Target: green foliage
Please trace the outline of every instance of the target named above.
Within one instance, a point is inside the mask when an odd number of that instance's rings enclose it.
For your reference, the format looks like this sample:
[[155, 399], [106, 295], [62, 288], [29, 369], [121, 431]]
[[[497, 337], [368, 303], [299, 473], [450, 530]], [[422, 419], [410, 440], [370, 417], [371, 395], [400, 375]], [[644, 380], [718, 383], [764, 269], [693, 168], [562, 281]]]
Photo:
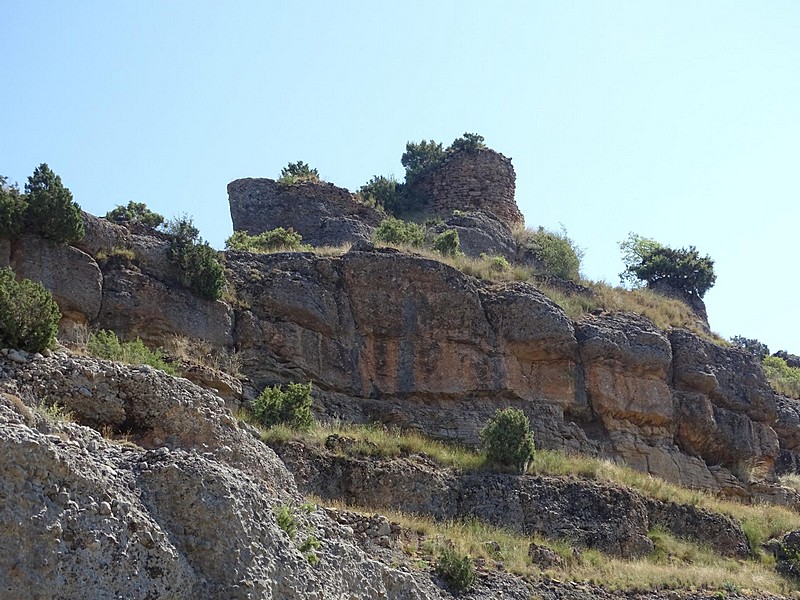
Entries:
[[474, 152], [480, 149], [486, 148], [484, 141], [484, 137], [475, 133], [468, 133], [464, 132], [463, 136], [454, 140], [448, 150], [453, 152], [460, 151]]
[[404, 244], [416, 247], [422, 247], [425, 243], [425, 232], [424, 228], [413, 222], [405, 221], [392, 217], [388, 217], [380, 223], [374, 234], [374, 241], [379, 242], [397, 244]]
[[440, 551], [435, 566], [435, 571], [439, 576], [443, 578], [452, 591], [457, 593], [465, 591], [471, 587], [475, 581], [475, 571], [473, 562], [469, 556], [463, 555], [459, 555], [454, 549], [447, 547], [443, 547]]
[[0, 176], [0, 237], [15, 238], [19, 236], [23, 228], [26, 210], [28, 205], [25, 199], [20, 193], [16, 184], [9, 184], [6, 176]]
[[78, 204], [73, 201], [72, 194], [63, 184], [60, 177], [53, 172], [46, 163], [42, 163], [29, 178], [25, 187], [27, 206], [24, 229], [57, 243], [74, 243], [81, 240], [84, 235], [83, 219]]
[[714, 262], [709, 256], [701, 257], [694, 246], [677, 250], [662, 245], [657, 242], [631, 233], [628, 239], [620, 243], [625, 269], [620, 275], [623, 282], [635, 279], [646, 282], [650, 288], [656, 283], [663, 282], [671, 288], [701, 299], [715, 283]]
[[777, 356], [765, 356], [761, 363], [767, 378], [773, 388], [776, 392], [785, 396], [800, 399], [800, 368], [788, 366], [784, 359]]
[[514, 468], [524, 472], [529, 462], [533, 457], [535, 449], [533, 435], [530, 429], [530, 421], [523, 411], [513, 408], [508, 408], [497, 411], [480, 433], [481, 441], [487, 451], [487, 460], [497, 466]]
[[480, 259], [484, 261], [488, 261], [489, 268], [492, 272], [499, 273], [503, 273], [509, 270], [511, 266], [508, 260], [503, 256], [490, 256], [485, 253], [480, 253]]
[[398, 183], [393, 177], [373, 176], [366, 184], [362, 185], [357, 194], [359, 200], [369, 205], [381, 207], [390, 212], [393, 213], [402, 206], [402, 197]]
[[310, 564], [314, 566], [318, 563], [319, 559], [316, 552], [322, 545], [321, 541], [317, 539], [314, 535], [309, 535], [298, 548]]
[[274, 507], [273, 512], [279, 527], [292, 539], [293, 539], [298, 530], [298, 526], [294, 514], [289, 506], [281, 504]]
[[752, 339], [741, 336], [733, 336], [729, 341], [736, 347], [746, 351], [755, 357], [760, 361], [769, 356], [770, 352], [768, 346], [756, 339]]
[[401, 164], [405, 167], [406, 173], [405, 180], [407, 184], [411, 183], [443, 162], [446, 156], [446, 153], [441, 144], [433, 141], [422, 140], [420, 143], [407, 142], [406, 149], [401, 158]]
[[621, 282], [635, 288], [640, 287], [644, 284], [633, 271], [632, 268], [636, 265], [642, 264], [653, 251], [663, 246], [654, 240], [630, 232], [627, 239], [618, 244], [622, 253], [622, 261], [626, 268], [623, 272], [619, 274]]
[[522, 244], [533, 258], [537, 267], [543, 274], [569, 280], [578, 280], [583, 251], [569, 238], [565, 229], [560, 232], [549, 231], [540, 226], [536, 231], [526, 230], [523, 235]]
[[317, 169], [313, 169], [307, 164], [302, 161], [299, 161], [294, 163], [290, 163], [282, 169], [279, 179], [277, 180], [279, 184], [286, 185], [291, 185], [305, 181], [314, 182], [319, 182], [320, 180]]
[[107, 220], [122, 224], [139, 224], [149, 229], [154, 230], [164, 224], [165, 220], [163, 216], [150, 210], [144, 203], [138, 203], [130, 200], [127, 206], [118, 205], [116, 208], [106, 214]]
[[193, 224], [192, 219], [184, 217], [170, 221], [167, 225], [167, 232], [171, 237], [167, 255], [168, 260], [178, 268], [181, 274], [181, 283], [205, 299], [214, 300], [221, 298], [226, 284], [224, 270], [220, 262], [218, 253], [199, 237], [199, 231]]
[[237, 250], [258, 253], [265, 253], [277, 251], [296, 251], [308, 248], [302, 244], [302, 236], [292, 229], [285, 229], [279, 226], [278, 228], [253, 236], [244, 231], [237, 231], [226, 240], [226, 248], [230, 250]]
[[161, 349], [149, 350], [139, 338], [123, 343], [113, 331], [101, 330], [89, 336], [86, 349], [89, 354], [97, 358], [137, 365], [148, 365], [173, 375], [177, 374], [175, 368], [165, 361]]
[[435, 238], [433, 242], [433, 249], [444, 256], [455, 257], [461, 255], [459, 235], [457, 230], [446, 230]]
[[54, 343], [61, 314], [51, 294], [41, 285], [26, 279], [17, 281], [11, 268], [2, 268], [0, 272], [0, 346], [21, 349], [30, 352], [40, 352]]
[[254, 418], [262, 425], [266, 427], [283, 424], [293, 429], [302, 431], [311, 429], [315, 423], [311, 410], [313, 400], [311, 396], [311, 384], [290, 383], [285, 391], [279, 386], [268, 387], [253, 401], [252, 410]]

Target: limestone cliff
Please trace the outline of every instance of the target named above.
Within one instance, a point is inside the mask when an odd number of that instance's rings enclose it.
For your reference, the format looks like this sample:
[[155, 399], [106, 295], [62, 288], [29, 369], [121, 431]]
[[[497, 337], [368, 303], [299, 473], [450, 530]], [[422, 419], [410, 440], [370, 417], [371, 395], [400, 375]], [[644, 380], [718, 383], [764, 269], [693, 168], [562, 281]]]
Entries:
[[[98, 218], [87, 217], [88, 237], [81, 250], [54, 247], [43, 241], [27, 238], [12, 244], [11, 263], [52, 289], [65, 311], [64, 331], [77, 324], [113, 329], [124, 338], [140, 337], [154, 346], [173, 334], [208, 340], [213, 347], [239, 350], [247, 399], [267, 385], [291, 381], [312, 381], [320, 414], [363, 423], [373, 420], [467, 443], [476, 444], [478, 431], [499, 406], [519, 406], [531, 417], [538, 446], [610, 457], [669, 480], [696, 487], [747, 495], [747, 469], [756, 463], [771, 474], [774, 466], [793, 467], [799, 425], [788, 417], [793, 401], [785, 400], [779, 421], [777, 401], [758, 365], [739, 350], [717, 346], [684, 330], [662, 331], [645, 319], [631, 314], [596, 314], [573, 323], [563, 311], [529, 283], [484, 283], [432, 259], [362, 245], [340, 256], [320, 256], [309, 252], [262, 255], [229, 251], [226, 263], [235, 304], [202, 300], [181, 288], [165, 257], [167, 243], [157, 237], [131, 234]], [[132, 249], [136, 259], [96, 261], [91, 256], [120, 243]]]

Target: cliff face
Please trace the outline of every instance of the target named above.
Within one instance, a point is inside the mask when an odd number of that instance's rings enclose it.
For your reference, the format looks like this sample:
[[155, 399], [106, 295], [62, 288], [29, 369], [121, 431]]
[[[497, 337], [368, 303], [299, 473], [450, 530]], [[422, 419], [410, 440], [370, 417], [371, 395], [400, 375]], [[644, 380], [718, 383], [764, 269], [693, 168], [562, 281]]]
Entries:
[[[744, 495], [748, 468], [756, 464], [770, 471], [781, 454], [781, 465], [794, 465], [798, 426], [785, 406], [778, 421], [777, 400], [758, 366], [739, 350], [719, 347], [684, 331], [661, 332], [648, 321], [633, 314], [592, 314], [575, 323], [533, 286], [521, 283], [485, 284], [437, 261], [392, 250], [375, 250], [366, 245], [335, 258], [306, 253], [255, 254], [227, 253], [227, 268], [236, 295], [235, 308], [225, 303], [201, 300], [179, 286], [165, 259], [166, 243], [154, 237], [127, 235], [101, 220], [87, 217], [87, 227], [96, 234], [84, 243], [85, 250], [96, 253], [125, 242], [138, 257], [133, 263], [108, 261], [100, 268], [86, 251], [47, 249], [47, 261], [26, 260], [26, 275], [55, 288], [60, 302], [69, 308], [63, 329], [86, 323], [158, 345], [173, 334], [210, 341], [213, 347], [239, 350], [247, 397], [252, 397], [266, 385], [291, 381], [313, 381], [319, 413], [358, 422], [378, 421], [470, 444], [477, 443], [480, 429], [499, 407], [517, 406], [529, 414], [539, 447], [577, 451], [611, 458], [675, 482]], [[26, 247], [47, 243], [26, 239]]]
[[393, 251], [352, 251], [339, 258], [319, 258], [310, 254], [228, 255], [239, 295], [249, 308], [238, 316], [235, 339], [244, 356], [245, 370], [257, 387], [276, 381], [307, 380], [315, 382], [324, 412], [357, 421], [375, 420], [467, 443], [477, 443], [479, 430], [499, 406], [514, 405], [529, 413], [539, 447], [573, 450], [614, 458], [667, 479], [699, 487], [736, 491], [738, 484], [731, 474], [743, 475], [747, 464], [773, 465], [780, 449], [775, 429], [776, 400], [759, 367], [738, 350], [721, 348], [682, 330], [666, 334], [641, 317], [628, 314], [595, 315], [573, 325], [564, 312], [529, 284], [483, 284], [441, 263]]

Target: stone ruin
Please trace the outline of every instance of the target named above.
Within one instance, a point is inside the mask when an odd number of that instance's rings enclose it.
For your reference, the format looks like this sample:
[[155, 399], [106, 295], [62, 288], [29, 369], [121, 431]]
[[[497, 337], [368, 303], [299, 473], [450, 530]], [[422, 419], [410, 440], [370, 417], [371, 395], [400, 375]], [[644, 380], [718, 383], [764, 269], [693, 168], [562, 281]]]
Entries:
[[488, 213], [511, 229], [524, 225], [524, 218], [515, 201], [515, 172], [510, 159], [491, 149], [478, 150], [449, 153], [443, 164], [422, 176], [413, 185], [414, 189], [429, 199], [428, 211], [437, 216], [447, 218], [453, 215], [455, 211]]
[[[513, 262], [516, 252], [511, 230], [524, 224], [524, 218], [514, 200], [515, 173], [510, 159], [490, 149], [451, 153], [440, 166], [423, 176], [413, 184], [412, 190], [425, 196], [427, 200], [421, 210], [426, 214], [440, 217], [444, 220], [443, 227], [459, 230], [463, 252], [476, 257], [481, 253], [504, 256]], [[254, 235], [280, 227], [292, 228], [302, 236], [304, 242], [316, 246], [334, 246], [371, 240], [374, 230], [386, 215], [378, 210], [357, 201], [348, 190], [323, 182], [303, 182], [285, 186], [270, 178], [246, 178], [233, 181], [228, 186], [229, 201], [234, 230]]]

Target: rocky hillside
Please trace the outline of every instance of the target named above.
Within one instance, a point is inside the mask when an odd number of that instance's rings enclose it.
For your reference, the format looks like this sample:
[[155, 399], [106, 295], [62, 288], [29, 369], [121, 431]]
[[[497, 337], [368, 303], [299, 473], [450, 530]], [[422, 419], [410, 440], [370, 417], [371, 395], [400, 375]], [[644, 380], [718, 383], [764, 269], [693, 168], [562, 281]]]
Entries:
[[[796, 506], [796, 493], [777, 484], [777, 475], [798, 465], [800, 422], [798, 401], [776, 396], [751, 356], [681, 329], [662, 330], [640, 315], [597, 311], [574, 320], [531, 283], [480, 281], [443, 262], [361, 241], [345, 252], [225, 253], [229, 290], [222, 301], [203, 300], [181, 285], [181, 276], [167, 258], [168, 241], [163, 234], [133, 230], [84, 214], [86, 236], [78, 246], [57, 245], [32, 235], [0, 241], [0, 264], [51, 289], [63, 313], [59, 337], [68, 347], [42, 357], [6, 349], [0, 358], [0, 473], [0, 593], [7, 598], [450, 598], [446, 583], [402, 550], [411, 532], [380, 518], [306, 504], [309, 493], [324, 501], [426, 514], [439, 520], [474, 518], [530, 536], [542, 536], [627, 559], [652, 555], [652, 530], [714, 547], [719, 555], [744, 562], [762, 554], [738, 520], [684, 503], [655, 499], [621, 486], [571, 479], [450, 471], [417, 455], [389, 461], [349, 457], [294, 441], [267, 447], [256, 430], [236, 416], [266, 385], [311, 381], [318, 420], [383, 424], [474, 447], [481, 428], [499, 407], [517, 406], [530, 418], [538, 448], [605, 458], [678, 484], [741, 499]], [[206, 349], [208, 357], [235, 357], [238, 369], [226, 375], [212, 365], [183, 367], [184, 380], [152, 369], [95, 360], [82, 354], [88, 332], [103, 329], [159, 347], [177, 339]], [[522, 579], [499, 568], [482, 570], [468, 597], [592, 598], [614, 595], [603, 587], [570, 585], [543, 577]], [[366, 239], [369, 233], [350, 212], [341, 222]], [[297, 527], [290, 537], [286, 517]]]
[[[255, 396], [265, 385], [295, 381], [314, 383], [318, 416], [357, 422], [378, 421], [473, 445], [479, 430], [498, 407], [517, 406], [529, 414], [539, 446], [607, 457], [680, 484], [745, 496], [769, 494], [769, 489], [748, 489], [749, 467], [756, 464], [771, 474], [776, 464], [793, 465], [798, 434], [795, 401], [778, 399], [765, 380], [759, 365], [739, 349], [722, 347], [684, 330], [661, 331], [643, 317], [622, 313], [589, 314], [576, 323], [530, 283], [484, 283], [440, 262], [394, 250], [362, 245], [335, 257], [306, 252], [263, 254], [228, 252], [225, 261], [232, 290], [227, 302], [202, 300], [180, 285], [178, 274], [166, 259], [168, 243], [163, 237], [139, 234], [86, 215], [87, 235], [80, 248], [56, 246], [30, 235], [8, 245], [4, 261], [20, 275], [46, 283], [64, 311], [63, 339], [84, 337], [87, 329], [111, 329], [127, 340], [138, 336], [153, 347], [176, 335], [206, 342], [218, 352], [237, 352], [244, 377], [244, 401]], [[118, 247], [133, 251], [134, 260], [112, 257]]]

